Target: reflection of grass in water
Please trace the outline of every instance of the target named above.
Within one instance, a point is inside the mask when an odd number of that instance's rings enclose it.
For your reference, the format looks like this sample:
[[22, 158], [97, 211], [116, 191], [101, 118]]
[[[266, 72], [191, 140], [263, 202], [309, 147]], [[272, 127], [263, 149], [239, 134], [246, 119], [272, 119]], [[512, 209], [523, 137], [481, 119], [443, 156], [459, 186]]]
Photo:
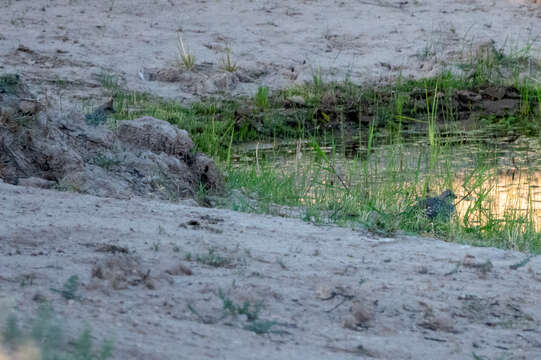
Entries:
[[[453, 163], [458, 149], [446, 145], [443, 139], [436, 139], [434, 147], [429, 145], [414, 156], [403, 143], [380, 148], [362, 157], [339, 163], [328, 154], [320, 155], [321, 149], [318, 145], [313, 152], [297, 170], [266, 159], [258, 159], [259, 171], [255, 166], [230, 169], [228, 180], [230, 188], [243, 189], [246, 194], [257, 198], [256, 206], [253, 202], [243, 204], [238, 201], [234, 206], [240, 211], [271, 212], [276, 211], [276, 204], [306, 207], [302, 215], [306, 220], [364, 226], [377, 231], [390, 232], [401, 231], [424, 234], [450, 240], [485, 246], [494, 246], [536, 252], [541, 252], [541, 236], [535, 229], [535, 215], [531, 196], [528, 208], [524, 210], [512, 210], [517, 207], [514, 203], [499, 204], [506, 210], [502, 213], [492, 205], [491, 185], [495, 180], [498, 164], [494, 160], [495, 155], [480, 145], [478, 153], [470, 159], [469, 170], [464, 170], [464, 164], [458, 165]], [[428, 219], [414, 206], [420, 198], [440, 192], [447, 188], [453, 188], [455, 192], [468, 197], [456, 199], [461, 209], [448, 221], [444, 219]], [[336, 149], [330, 149], [329, 154], [339, 153]], [[472, 155], [463, 152], [462, 156]]]

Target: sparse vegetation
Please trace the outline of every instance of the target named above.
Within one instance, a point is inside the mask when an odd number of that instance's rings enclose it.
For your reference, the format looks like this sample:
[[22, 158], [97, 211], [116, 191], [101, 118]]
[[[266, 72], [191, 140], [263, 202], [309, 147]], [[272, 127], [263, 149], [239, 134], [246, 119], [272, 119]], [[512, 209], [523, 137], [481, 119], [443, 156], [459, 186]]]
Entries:
[[231, 265], [232, 261], [230, 257], [223, 256], [218, 253], [216, 248], [211, 247], [206, 254], [198, 254], [195, 259], [198, 262], [208, 266], [217, 267], [226, 267]]
[[77, 275], [72, 275], [63, 285], [62, 289], [50, 288], [51, 291], [58, 293], [65, 299], [68, 300], [78, 300], [81, 298], [80, 297], [77, 293], [79, 286], [79, 279]]
[[232, 73], [237, 71], [237, 65], [231, 58], [231, 50], [229, 46], [225, 48], [225, 54], [223, 58], [221, 59], [222, 67], [223, 70], [228, 72], [232, 72]]
[[262, 307], [262, 302], [252, 303], [248, 301], [244, 301], [242, 305], [237, 304], [232, 300], [224, 294], [224, 292], [220, 289], [218, 292], [218, 296], [223, 302], [223, 308], [224, 314], [234, 317], [241, 315], [245, 315], [248, 321], [253, 321], [258, 319], [260, 311]]
[[[524, 212], [508, 211], [501, 220], [491, 210], [489, 191], [497, 176], [494, 148], [486, 145], [485, 138], [496, 136], [500, 138], [541, 134], [539, 85], [528, 80], [515, 78], [509, 83], [504, 80], [524, 64], [523, 55], [506, 55], [489, 47], [482, 56], [462, 66], [464, 73], [460, 75], [447, 71], [434, 78], [417, 80], [398, 80], [394, 85], [380, 88], [362, 88], [347, 81], [343, 83], [325, 83], [320, 68], [315, 69], [312, 83], [276, 92], [270, 95], [267, 88], [261, 86], [253, 99], [213, 100], [197, 103], [188, 108], [143, 94], [126, 94], [121, 91], [114, 92], [115, 109], [137, 108], [128, 112], [121, 110], [114, 115], [119, 119], [148, 115], [167, 120], [190, 132], [199, 150], [206, 152], [222, 163], [228, 174], [229, 189], [240, 189], [254, 201], [236, 201], [231, 206], [237, 210], [274, 213], [282, 206], [301, 207], [300, 217], [310, 221], [354, 225], [385, 232], [403, 231], [436, 236], [450, 240], [539, 252], [541, 248], [541, 237], [535, 228], [533, 209]], [[422, 197], [440, 192], [448, 187], [468, 199], [459, 200], [469, 205], [449, 221], [438, 222], [404, 211]], [[295, 166], [274, 166], [274, 153], [248, 154], [249, 162], [233, 164], [234, 146], [245, 141], [275, 142], [279, 138], [293, 140], [302, 147], [296, 151]], [[483, 107], [487, 102], [481, 102], [492, 90], [509, 97], [514, 105], [503, 112]], [[460, 144], [478, 147], [479, 157], [464, 156], [470, 163], [456, 166], [455, 161]], [[349, 146], [355, 149], [352, 159], [344, 160]], [[214, 254], [198, 257], [212, 262]], [[290, 98], [303, 98], [292, 107]], [[462, 129], [462, 123], [470, 123], [470, 129]], [[312, 144], [308, 150], [303, 144]]]
[[12, 94], [15, 93], [16, 89], [20, 82], [20, 78], [19, 75], [15, 74], [2, 74], [4, 75], [0, 75], [0, 93]]
[[99, 154], [95, 157], [94, 161], [95, 165], [96, 165], [103, 168], [107, 170], [109, 170], [116, 166], [120, 164], [120, 160], [106, 154]]
[[177, 47], [179, 59], [179, 64], [184, 66], [185, 69], [190, 70], [195, 66], [195, 60], [196, 60], [194, 55], [186, 49], [182, 36], [181, 31], [177, 32], [178, 45]]
[[280, 326], [278, 322], [261, 319], [258, 317], [263, 306], [263, 302], [255, 302], [245, 301], [241, 304], [238, 304], [220, 289], [218, 291], [218, 296], [222, 302], [222, 313], [219, 317], [204, 316], [192, 305], [188, 305], [188, 309], [204, 323], [211, 324], [215, 324], [225, 319], [230, 318], [241, 321], [243, 329], [254, 332], [259, 335], [271, 332], [276, 333], [284, 333], [284, 331], [276, 330], [271, 330], [275, 326]]
[[78, 338], [68, 341], [65, 338], [61, 323], [54, 315], [52, 308], [47, 305], [42, 305], [39, 310], [36, 318], [30, 321], [31, 325], [28, 331], [19, 326], [19, 320], [13, 315], [9, 315], [3, 328], [0, 338], [0, 354], [10, 356], [14, 359], [35, 359], [54, 360], [58, 359], [73, 360], [103, 360], [112, 358], [113, 354], [113, 349], [112, 340], [105, 341], [100, 348], [95, 349], [90, 329], [85, 329]]
[[267, 87], [259, 87], [257, 92], [255, 96], [255, 103], [258, 108], [263, 110], [267, 108], [269, 103], [269, 88]]
[[85, 115], [85, 118], [86, 122], [90, 125], [96, 126], [107, 123], [107, 115], [105, 112], [101, 111], [96, 111], [92, 112]]

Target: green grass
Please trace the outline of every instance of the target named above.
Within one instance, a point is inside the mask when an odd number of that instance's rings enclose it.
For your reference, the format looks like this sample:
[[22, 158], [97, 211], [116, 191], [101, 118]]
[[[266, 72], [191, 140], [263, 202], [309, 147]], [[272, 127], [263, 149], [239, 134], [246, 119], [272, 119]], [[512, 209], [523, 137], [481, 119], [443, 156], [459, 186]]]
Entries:
[[62, 289], [50, 288], [50, 290], [61, 295], [64, 299], [69, 300], [78, 300], [81, 298], [80, 297], [77, 293], [79, 286], [79, 279], [77, 275], [72, 275], [63, 285]]
[[[149, 115], [165, 120], [189, 131], [200, 150], [222, 160], [227, 158], [230, 145], [250, 141], [273, 141], [277, 139], [320, 138], [331, 132], [338, 132], [354, 128], [353, 132], [365, 132], [368, 127], [385, 128], [387, 138], [412, 132], [427, 131], [434, 141], [436, 126], [443, 132], [456, 131], [473, 113], [478, 117], [477, 130], [500, 136], [512, 133], [519, 133], [535, 136], [541, 134], [541, 125], [538, 120], [541, 107], [541, 86], [535, 81], [512, 79], [506, 82], [501, 78], [502, 68], [514, 67], [520, 68], [524, 61], [522, 56], [507, 56], [497, 53], [467, 64], [461, 64], [465, 72], [461, 75], [448, 71], [430, 79], [408, 80], [400, 79], [394, 84], [375, 88], [358, 86], [349, 81], [341, 83], [324, 83], [320, 68], [315, 72], [311, 83], [297, 86], [270, 94], [268, 87], [260, 87], [253, 98], [211, 99], [195, 103], [188, 107], [182, 106], [174, 101], [157, 98], [147, 94], [123, 91], [111, 76], [103, 76], [102, 84], [110, 90], [114, 99], [115, 119], [120, 120]], [[511, 85], [520, 95], [520, 104], [514, 110], [499, 116], [486, 115], [474, 105], [460, 100], [458, 93], [465, 90], [480, 94], [486, 87], [497, 86], [503, 89]], [[290, 100], [294, 96], [303, 97], [305, 105], [291, 104]], [[463, 106], [473, 106], [469, 112]], [[506, 70], [513, 73], [519, 70]]]
[[[280, 214], [280, 205], [302, 209], [293, 213], [309, 221], [336, 224], [370, 229], [377, 232], [392, 233], [401, 232], [434, 236], [442, 239], [483, 246], [493, 246], [537, 253], [541, 252], [541, 235], [536, 228], [532, 194], [527, 209], [517, 210], [516, 204], [511, 201], [503, 205], [507, 210], [500, 215], [489, 193], [497, 182], [498, 167], [497, 154], [493, 148], [477, 144], [478, 149], [476, 155], [464, 164], [454, 164], [455, 157], [471, 157], [470, 147], [461, 152], [438, 137], [432, 146], [428, 139], [415, 150], [412, 144], [408, 147], [403, 144], [377, 147], [377, 153], [370, 153], [348, 160], [341, 157], [335, 148], [324, 154], [319, 146], [297, 167], [262, 158], [257, 161], [259, 168], [252, 164], [229, 169], [227, 181], [229, 189], [242, 189], [245, 195], [226, 205], [239, 211]], [[444, 219], [428, 219], [419, 211], [413, 210], [417, 201], [426, 196], [439, 193], [448, 187], [468, 199], [456, 199], [464, 202], [449, 222]]]
[[[116, 121], [148, 115], [168, 121], [190, 132], [198, 150], [213, 156], [226, 172], [229, 190], [241, 189], [245, 196], [226, 205], [236, 210], [277, 214], [281, 205], [302, 209], [291, 212], [307, 220], [363, 227], [387, 233], [402, 232], [436, 236], [447, 240], [535, 252], [541, 251], [540, 236], [535, 227], [535, 214], [532, 206], [524, 211], [513, 210], [513, 203], [505, 214], [497, 214], [490, 196], [490, 184], [494, 184], [498, 164], [480, 155], [496, 151], [482, 148], [494, 138], [514, 137], [518, 135], [537, 136], [541, 135], [541, 86], [530, 77], [522, 78], [518, 75], [528, 63], [530, 75], [539, 68], [539, 63], [532, 67], [525, 51], [506, 54], [499, 50], [491, 49], [468, 63], [456, 65], [464, 72], [445, 71], [433, 78], [413, 80], [400, 79], [393, 84], [374, 88], [358, 86], [349, 81], [341, 83], [325, 83], [319, 67], [310, 83], [271, 93], [261, 86], [253, 98], [211, 99], [195, 103], [188, 107], [146, 94], [124, 91], [109, 77], [104, 77], [104, 84], [113, 94]], [[285, 157], [280, 154], [273, 158], [257, 157], [250, 162], [234, 164], [235, 146], [248, 141], [275, 143], [280, 139], [304, 143], [311, 142], [310, 156], [302, 158], [296, 166], [285, 166], [274, 159]], [[407, 211], [422, 197], [438, 193], [449, 187], [459, 194], [468, 194], [468, 208], [448, 222], [429, 221], [421, 215]], [[461, 93], [477, 97], [490, 88], [517, 93], [517, 108], [499, 115], [488, 115], [474, 103], [461, 99]], [[345, 162], [347, 134], [355, 134], [358, 145], [355, 158]], [[456, 154], [457, 148], [475, 144], [475, 153]], [[455, 164], [457, 156], [470, 160], [467, 167]], [[302, 98], [304, 102], [290, 101], [293, 97]]]
[[[191, 304], [188, 305], [188, 309], [201, 321], [206, 324], [215, 324], [227, 319], [238, 320], [244, 330], [251, 331], [259, 335], [270, 333], [283, 334], [288, 332], [281, 330], [274, 330], [273, 328], [281, 325], [280, 323], [260, 318], [260, 313], [263, 307], [263, 302], [261, 301], [254, 302], [250, 301], [245, 301], [241, 304], [237, 303], [219, 288], [217, 296], [222, 302], [222, 312], [219, 316], [203, 315]], [[229, 322], [229, 326], [234, 325]]]
[[113, 346], [111, 341], [105, 341], [100, 347], [95, 348], [90, 329], [85, 329], [76, 339], [67, 339], [64, 334], [61, 324], [62, 323], [54, 314], [50, 306], [42, 305], [39, 310], [36, 317], [30, 321], [30, 328], [20, 327], [18, 318], [13, 315], [9, 315], [1, 330], [0, 343], [0, 354], [6, 353], [16, 359], [32, 359], [37, 358], [45, 360], [105, 360], [113, 357]]
[[224, 71], [233, 73], [237, 71], [238, 67], [236, 63], [232, 60], [231, 55], [231, 51], [230, 47], [226, 47], [225, 50], [225, 54], [223, 58], [221, 60], [221, 67]]
[[0, 74], [0, 94], [2, 93], [11, 94], [15, 94], [17, 88], [20, 84], [21, 83], [19, 75], [15, 74]]
[[179, 62], [178, 60], [179, 65], [183, 65], [186, 70], [191, 70], [195, 65], [195, 60], [196, 60], [194, 55], [186, 49], [182, 36], [180, 31], [177, 32], [177, 37], [178, 43], [177, 47]]
[[215, 267], [227, 267], [232, 265], [232, 259], [223, 255], [219, 254], [215, 248], [210, 248], [207, 253], [200, 254], [196, 255], [195, 260], [199, 263], [210, 266]]

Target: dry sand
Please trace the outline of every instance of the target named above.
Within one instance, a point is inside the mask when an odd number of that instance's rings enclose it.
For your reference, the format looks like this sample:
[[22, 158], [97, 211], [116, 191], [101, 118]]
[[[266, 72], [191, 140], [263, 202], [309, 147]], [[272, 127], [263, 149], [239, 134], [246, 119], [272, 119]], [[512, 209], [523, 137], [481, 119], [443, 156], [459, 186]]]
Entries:
[[[188, 101], [222, 90], [234, 94], [252, 93], [261, 85], [280, 88], [311, 79], [320, 67], [324, 80], [343, 80], [347, 77], [357, 82], [380, 83], [400, 76], [428, 76], [438, 73], [445, 64], [453, 64], [490, 41], [509, 52], [532, 46], [530, 54], [536, 58], [540, 56], [541, 8], [529, 1], [487, 0], [448, 1], [442, 0], [388, 1], [374, 0], [361, 1], [311, 0], [294, 1], [264, 0], [225, 0], [191, 1], [169, 0], [138, 1], [128, 0], [95, 1], [69, 0], [2, 0], [3, 7], [0, 13], [0, 70], [20, 72], [44, 94], [46, 88], [56, 98], [94, 99], [99, 92], [98, 75], [105, 73], [121, 75], [128, 88]], [[178, 29], [183, 31], [183, 41], [200, 66], [196, 74], [185, 74], [174, 82], [148, 81], [149, 72], [174, 68], [178, 60]], [[220, 69], [226, 46], [230, 47], [232, 60], [240, 67], [237, 75], [228, 77]]]
[[[526, 258], [526, 254], [489, 248], [478, 248], [413, 237], [384, 238], [343, 228], [317, 226], [296, 220], [253, 215], [144, 200], [117, 200], [0, 184], [0, 298], [23, 317], [36, 311], [40, 300], [48, 299], [73, 333], [90, 323], [97, 339], [115, 338], [117, 359], [264, 359], [369, 358], [392, 359], [472, 359], [474, 353], [484, 359], [541, 359], [541, 258], [535, 257], [515, 271], [509, 267]], [[319, 66], [326, 80], [342, 80], [347, 76], [358, 82], [385, 82], [397, 76], [427, 76], [491, 41], [509, 51], [532, 45], [531, 55], [538, 58], [541, 8], [526, 1], [250, 1], [246, 0], [164, 1], [0, 0], [0, 72], [19, 72], [44, 102], [69, 107], [99, 102], [102, 91], [97, 79], [101, 73], [118, 74], [129, 89], [146, 91], [188, 102], [221, 91], [247, 95], [263, 84], [275, 89], [310, 79]], [[258, 318], [277, 323], [264, 335], [243, 328], [255, 324], [243, 315], [225, 318], [219, 290], [236, 302], [264, 303]], [[199, 63], [196, 71], [168, 77], [176, 62], [178, 27], [182, 27], [184, 41]], [[60, 288], [71, 275], [78, 275], [82, 283], [79, 300], [67, 301], [49, 288]], [[227, 45], [239, 67], [238, 74], [224, 74], [219, 67]], [[216, 268], [200, 262], [211, 249], [230, 263]]]
[[[125, 201], [0, 184], [0, 281], [3, 300], [10, 299], [20, 316], [36, 309], [40, 300], [49, 299], [69, 329], [79, 329], [90, 323], [98, 339], [114, 337], [117, 359], [268, 359], [364, 358], [397, 359], [472, 359], [472, 352], [487, 359], [538, 359], [541, 349], [541, 304], [541, 257], [536, 257], [524, 266], [512, 271], [509, 267], [526, 258], [526, 254], [489, 248], [478, 248], [413, 237], [381, 238], [343, 228], [315, 226], [298, 220], [253, 215], [143, 200]], [[259, 319], [277, 322], [268, 334], [258, 335], [242, 327], [252, 324], [245, 316], [220, 318], [224, 311], [219, 295], [220, 289], [237, 304], [263, 302]], [[83, 285], [79, 292], [80, 300], [67, 301], [49, 289], [58, 288], [72, 275], [78, 275]], [[209, 249], [230, 261], [227, 266], [213, 267], [196, 261], [198, 256], [208, 254]], [[113, 245], [128, 250], [128, 254], [114, 253]], [[200, 315], [194, 314], [187, 306], [192, 306]]]

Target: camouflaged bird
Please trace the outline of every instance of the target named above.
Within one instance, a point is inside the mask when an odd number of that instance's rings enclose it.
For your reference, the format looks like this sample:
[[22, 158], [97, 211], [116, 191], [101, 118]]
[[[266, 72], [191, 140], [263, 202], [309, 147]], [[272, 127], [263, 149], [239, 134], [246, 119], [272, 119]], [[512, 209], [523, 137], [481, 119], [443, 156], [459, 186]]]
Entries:
[[430, 197], [419, 200], [412, 208], [412, 210], [418, 211], [424, 216], [429, 219], [449, 220], [455, 210], [454, 199], [456, 199], [456, 195], [450, 190], [448, 189], [444, 191], [437, 197]]

